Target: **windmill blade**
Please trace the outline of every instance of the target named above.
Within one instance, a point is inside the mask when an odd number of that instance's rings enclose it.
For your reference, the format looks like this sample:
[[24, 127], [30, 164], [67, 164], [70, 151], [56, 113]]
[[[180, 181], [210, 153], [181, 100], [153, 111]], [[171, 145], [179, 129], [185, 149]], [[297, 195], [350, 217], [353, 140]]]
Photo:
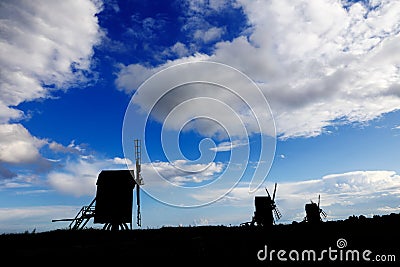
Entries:
[[318, 197], [318, 209], [320, 206], [320, 194]]
[[274, 201], [276, 193], [277, 185], [277, 183], [275, 183], [275, 185], [272, 199]]
[[282, 215], [278, 208], [276, 207], [273, 209], [276, 220], [279, 220], [282, 216]]
[[325, 219], [327, 216], [326, 212], [321, 209], [320, 212]]
[[265, 189], [268, 195], [269, 198], [270, 196], [270, 195], [267, 189], [267, 187], [265, 187]]

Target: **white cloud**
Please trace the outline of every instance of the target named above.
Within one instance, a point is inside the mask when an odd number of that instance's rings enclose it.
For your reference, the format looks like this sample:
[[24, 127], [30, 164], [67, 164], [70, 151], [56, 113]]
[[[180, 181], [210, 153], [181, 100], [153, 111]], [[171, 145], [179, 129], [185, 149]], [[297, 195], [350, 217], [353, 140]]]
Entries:
[[[217, 43], [212, 55], [196, 55], [195, 58], [220, 62], [236, 67], [258, 83], [270, 103], [276, 122], [278, 136], [282, 139], [297, 137], [310, 137], [322, 134], [326, 127], [340, 123], [367, 122], [389, 112], [400, 110], [400, 98], [397, 88], [400, 83], [399, 65], [400, 61], [400, 44], [397, 40], [400, 36], [400, 1], [376, 1], [372, 10], [360, 3], [354, 3], [347, 10], [339, 0], [319, 1], [264, 1], [236, 1], [243, 9], [251, 26], [247, 32], [250, 36], [240, 36], [233, 40]], [[121, 68], [116, 85], [123, 90], [134, 90], [145, 79], [142, 74], [135, 78], [135, 72], [127, 71], [131, 66]], [[182, 58], [154, 68], [143, 68], [138, 74], [153, 73], [166, 67], [192, 58]], [[197, 2], [190, 7], [199, 17], [202, 13], [196, 7], [203, 6], [202, 2]], [[204, 68], [202, 75], [207, 75], [208, 70]], [[121, 84], [120, 80], [129, 81]], [[192, 110], [188, 107], [187, 114]]]
[[55, 152], [68, 153], [80, 154], [85, 152], [85, 149], [80, 146], [81, 145], [76, 145], [74, 140], [67, 146], [65, 146], [54, 141], [53, 140], [50, 144], [49, 142], [49, 148], [53, 151]]
[[[238, 71], [223, 64], [214, 63], [198, 62], [204, 56], [197, 54], [191, 57], [180, 60], [188, 64], [179, 64], [160, 71], [142, 84], [132, 99], [125, 116], [125, 121], [129, 121], [129, 116], [139, 113], [164, 124], [164, 130], [181, 131], [188, 131], [192, 130], [199, 133], [203, 136], [212, 137], [222, 141], [228, 137], [244, 139], [253, 134], [261, 132], [274, 136], [275, 130], [271, 112], [263, 93], [244, 75]], [[134, 72], [125, 72], [119, 76], [116, 82], [127, 81], [135, 78]], [[131, 92], [139, 84], [136, 82], [119, 89]], [[173, 61], [174, 64], [181, 61]], [[156, 72], [157, 68], [152, 70]], [[141, 121], [138, 125], [142, 125]]]
[[8, 208], [0, 208], [0, 225], [2, 225], [1, 233], [21, 233], [25, 231], [31, 232], [35, 231], [38, 232], [42, 232], [46, 231], [53, 230], [55, 226], [51, 221], [54, 219], [65, 218], [74, 218], [77, 213], [81, 207], [69, 206], [34, 206], [36, 207], [24, 206], [26, 207]]
[[399, 213], [400, 211], [400, 206], [384, 206], [386, 207], [379, 208], [377, 209], [381, 212], [386, 213], [384, 214], [393, 213]]
[[[321, 197], [321, 207], [328, 215], [327, 220], [345, 219], [352, 215], [363, 215], [367, 216], [387, 214], [400, 211], [398, 200], [400, 196], [400, 175], [393, 171], [357, 171], [327, 175], [317, 179], [297, 182], [277, 182], [276, 203], [283, 216], [277, 223], [290, 223], [294, 221], [302, 221], [305, 215], [304, 205], [312, 200], [317, 203], [319, 193]], [[177, 218], [170, 220], [158, 220], [159, 216], [144, 207], [148, 225], [164, 225], [168, 221], [175, 225], [182, 221], [181, 216], [188, 225], [192, 223], [196, 225], [209, 224], [237, 224], [251, 220], [254, 210], [254, 195], [267, 195], [263, 187], [255, 194], [248, 194], [248, 184], [240, 184], [227, 195], [219, 201], [200, 209], [175, 209], [170, 211], [179, 214]], [[29, 207], [7, 208], [0, 209], [0, 224], [10, 227], [1, 229], [6, 232], [20, 232], [25, 230], [33, 230], [33, 227], [43, 231], [59, 227], [50, 221], [59, 218], [73, 218], [82, 206], [52, 206], [38, 207]], [[74, 184], [67, 193], [73, 196], [73, 190], [80, 190], [79, 186], [87, 187], [87, 196], [92, 197], [95, 189], [96, 169], [101, 170], [111, 163], [108, 159], [100, 163], [76, 162], [65, 167], [72, 174], [77, 168]], [[208, 190], [191, 196], [202, 200], [213, 199], [222, 193], [217, 190]], [[270, 181], [266, 185], [271, 194], [274, 181]], [[144, 179], [149, 178], [150, 172], [146, 169]], [[85, 179], [91, 180], [93, 184], [87, 183]], [[168, 170], [171, 168], [166, 166], [163, 170]], [[168, 209], [161, 205], [162, 210]], [[82, 179], [85, 172], [87, 177]], [[32, 228], [26, 229], [27, 225]]]
[[[69, 85], [85, 78], [83, 71], [90, 70], [90, 61], [93, 54], [93, 46], [99, 42], [101, 34], [96, 15], [100, 8], [91, 1], [50, 1], [41, 1], [33, 3], [28, 1], [2, 1], [0, 12], [2, 33], [0, 44], [0, 66], [2, 70], [0, 78], [0, 104], [7, 106], [15, 106], [22, 102], [48, 96], [47, 86], [64, 89]], [[14, 118], [18, 114], [9, 114]]]
[[143, 82], [148, 78], [155, 73], [155, 71], [147, 68], [139, 64], [134, 64], [126, 66], [120, 63], [119, 68], [120, 68], [119, 75], [115, 82], [118, 89], [124, 91], [129, 94], [133, 92], [132, 91], [137, 89], [140, 85]]
[[209, 149], [216, 152], [232, 151], [231, 150], [233, 149], [240, 146], [244, 146], [248, 145], [248, 143], [247, 141], [239, 140], [235, 140], [231, 142], [223, 142], [217, 145], [219, 146], [212, 148]]
[[65, 166], [56, 170], [51, 171], [47, 176], [48, 185], [52, 188], [64, 194], [76, 196], [93, 196], [96, 191], [96, 181], [100, 172], [105, 169], [112, 169], [114, 168], [119, 169], [120, 161], [115, 165], [114, 160], [104, 159], [105, 160], [97, 159], [82, 159], [66, 161]]
[[[98, 175], [102, 170], [109, 169], [122, 169], [135, 168], [130, 160], [117, 157], [110, 159], [86, 159], [70, 160], [66, 162], [64, 166], [56, 170], [51, 171], [47, 176], [47, 182], [50, 188], [67, 195], [78, 196], [91, 196], [95, 194]], [[144, 182], [144, 189], [149, 188], [156, 190], [164, 188], [165, 182], [180, 186], [192, 183], [199, 183], [213, 179], [213, 177], [223, 171], [224, 164], [212, 162], [209, 164], [191, 164], [185, 160], [177, 160], [173, 162], [164, 162], [142, 163], [141, 166]], [[126, 166], [126, 162], [129, 162], [129, 166]]]
[[232, 1], [228, 0], [194, 0], [196, 1], [189, 0], [185, 0], [181, 3], [187, 8], [187, 12], [190, 14], [205, 14], [213, 12], [217, 12], [232, 6]]
[[171, 162], [157, 162], [147, 163], [142, 165], [142, 170], [144, 174], [144, 178], [145, 185], [154, 187], [163, 186], [166, 181], [178, 186], [185, 185], [192, 183], [200, 183], [214, 178], [214, 175], [218, 174], [223, 171], [224, 164], [220, 163], [212, 162], [209, 164], [190, 164], [190, 162], [185, 160], [178, 160]]
[[38, 150], [47, 143], [45, 140], [39, 139], [33, 136], [20, 124], [0, 124], [0, 162], [9, 163], [29, 163], [36, 162], [42, 158]]
[[194, 36], [195, 39], [200, 40], [205, 43], [209, 43], [220, 39], [223, 34], [224, 34], [225, 30], [224, 28], [216, 27], [211, 27], [211, 28], [204, 30], [200, 30], [200, 29], [195, 31]]
[[287, 207], [281, 207], [288, 209], [289, 213], [295, 214], [294, 203], [299, 203], [301, 200], [309, 202], [310, 199], [317, 201], [319, 193], [321, 196], [321, 204], [324, 210], [328, 213], [329, 219], [344, 218], [354, 214], [363, 214], [369, 216], [375, 214], [382, 214], [382, 208], [389, 206], [393, 207], [400, 195], [400, 175], [393, 171], [354, 171], [349, 173], [326, 175], [321, 179], [280, 185], [280, 197], [288, 199], [282, 202]]
[[[94, 52], [92, 47], [98, 44], [103, 34], [100, 29], [96, 15], [101, 9], [101, 2], [88, 0], [80, 1], [50, 1], [40, 0], [35, 2], [7, 0], [0, 3], [0, 26], [1, 30], [0, 43], [0, 143], [0, 163], [31, 163], [42, 164], [47, 162], [40, 154], [40, 148], [47, 144], [47, 140], [34, 137], [20, 124], [10, 124], [24, 118], [24, 113], [16, 107], [21, 103], [47, 97], [55, 90], [66, 90], [70, 85], [87, 81], [90, 74], [91, 60]], [[65, 147], [53, 141], [48, 146], [55, 151], [71, 152], [79, 150], [78, 146], [72, 145]], [[12, 177], [6, 167], [0, 165], [2, 176]]]
[[[281, 182], [277, 181], [276, 203], [283, 216], [281, 222], [285, 224], [294, 220], [301, 221], [305, 217], [304, 205], [312, 200], [317, 203], [319, 193], [321, 196], [321, 207], [328, 215], [327, 220], [344, 219], [352, 215], [364, 215], [369, 216], [377, 214], [385, 214], [389, 212], [396, 212], [400, 210], [398, 203], [400, 195], [400, 175], [393, 171], [356, 171], [344, 173], [327, 175], [319, 179], [293, 182]], [[247, 185], [240, 185], [231, 191], [228, 195], [218, 202], [212, 205], [220, 205], [232, 208], [247, 207], [254, 210], [254, 195], [266, 195], [265, 189], [261, 188], [256, 194], [249, 194]], [[210, 190], [205, 194], [193, 194], [193, 197], [205, 201], [212, 199], [221, 194], [224, 189], [218, 190]], [[273, 189], [273, 183], [269, 181], [266, 185], [270, 193]], [[252, 214], [247, 214], [250, 219]]]
[[194, 225], [197, 226], [205, 226], [210, 225], [210, 219], [206, 218], [198, 218], [200, 219], [195, 219], [193, 222]]
[[51, 159], [44, 157], [41, 153], [42, 149], [48, 148], [55, 153], [72, 154], [84, 157], [86, 152], [82, 145], [76, 145], [74, 140], [67, 147], [54, 141], [50, 141], [47, 139], [41, 139], [31, 135], [31, 133], [21, 124], [16, 123], [14, 124], [0, 124], [0, 178], [7, 178], [5, 179], [16, 178], [18, 175], [24, 177], [24, 172], [38, 173], [42, 173], [50, 170], [51, 168], [60, 164], [60, 160]]
[[133, 164], [131, 160], [127, 158], [125, 158], [115, 157], [112, 161], [114, 164], [119, 165], [127, 165], [127, 164], [129, 165]]
[[178, 56], [178, 57], [182, 57], [187, 56], [189, 55], [189, 51], [185, 44], [181, 43], [182, 42], [178, 42], [173, 45], [173, 46], [168, 49], [166, 53], [172, 53]]

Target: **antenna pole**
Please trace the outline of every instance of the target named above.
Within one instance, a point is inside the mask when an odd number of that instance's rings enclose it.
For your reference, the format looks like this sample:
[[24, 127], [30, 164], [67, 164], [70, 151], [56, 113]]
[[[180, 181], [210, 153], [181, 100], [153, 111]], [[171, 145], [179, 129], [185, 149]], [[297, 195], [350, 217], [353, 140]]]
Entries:
[[139, 185], [137, 185], [136, 193], [137, 197], [137, 224], [140, 228], [141, 226], [141, 219], [140, 204], [140, 192]]
[[143, 185], [143, 180], [141, 176], [141, 141], [135, 138], [134, 143], [135, 150], [136, 170], [136, 182], [137, 188], [136, 186], [137, 208], [137, 224], [140, 228], [141, 226], [141, 221], [140, 202], [140, 185]]

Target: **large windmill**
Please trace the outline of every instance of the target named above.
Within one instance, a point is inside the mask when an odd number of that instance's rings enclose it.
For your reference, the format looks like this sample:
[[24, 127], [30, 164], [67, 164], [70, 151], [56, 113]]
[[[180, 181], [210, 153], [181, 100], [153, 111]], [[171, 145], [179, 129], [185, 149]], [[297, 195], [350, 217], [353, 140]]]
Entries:
[[266, 192], [267, 192], [267, 196], [255, 196], [255, 210], [254, 215], [251, 222], [251, 225], [266, 226], [270, 226], [274, 224], [278, 220], [282, 217], [281, 213], [278, 209], [275, 202], [276, 191], [277, 187], [277, 183], [275, 183], [272, 199], [269, 193], [267, 188], [265, 188]]
[[314, 202], [311, 199], [311, 203], [307, 203], [305, 206], [306, 216], [304, 219], [305, 222], [312, 223], [317, 223], [322, 221], [321, 214], [325, 219], [327, 216], [327, 215], [320, 207], [320, 194], [318, 197], [318, 204]]
[[136, 166], [136, 174], [134, 170], [103, 170], [99, 173], [98, 178], [96, 183], [97, 187], [96, 196], [88, 206], [83, 206], [75, 218], [65, 219], [58, 219], [52, 220], [53, 222], [60, 221], [71, 221], [69, 228], [74, 230], [83, 229], [91, 218], [94, 218], [94, 224], [104, 224], [103, 229], [108, 230], [125, 230], [132, 229], [133, 191], [136, 185], [137, 225], [141, 228], [140, 195], [140, 186], [144, 185], [141, 173], [141, 141], [137, 139], [134, 142]]

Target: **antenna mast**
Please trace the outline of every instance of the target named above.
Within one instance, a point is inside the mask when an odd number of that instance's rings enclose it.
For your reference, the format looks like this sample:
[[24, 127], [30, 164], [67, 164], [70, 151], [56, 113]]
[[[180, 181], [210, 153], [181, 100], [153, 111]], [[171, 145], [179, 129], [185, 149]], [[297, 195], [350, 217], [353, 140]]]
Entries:
[[137, 139], [135, 139], [134, 142], [135, 149], [136, 169], [136, 176], [135, 180], [137, 185], [136, 189], [137, 205], [137, 224], [140, 228], [141, 226], [141, 222], [140, 203], [140, 185], [143, 185], [143, 180], [141, 176], [141, 141]]

